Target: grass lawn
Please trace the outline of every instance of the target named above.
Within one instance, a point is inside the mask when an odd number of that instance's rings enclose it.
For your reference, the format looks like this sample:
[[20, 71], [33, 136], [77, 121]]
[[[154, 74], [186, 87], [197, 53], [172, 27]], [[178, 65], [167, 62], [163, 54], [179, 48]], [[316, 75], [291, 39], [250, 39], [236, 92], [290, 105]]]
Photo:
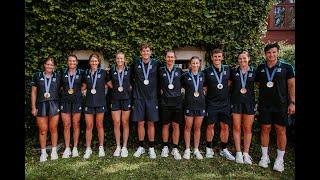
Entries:
[[[39, 156], [36, 152], [32, 151], [33, 147], [27, 146], [25, 160], [25, 175], [26, 179], [213, 179], [221, 178], [236, 179], [295, 179], [295, 156], [293, 143], [288, 143], [285, 158], [285, 171], [281, 173], [272, 170], [273, 165], [276, 155], [276, 150], [275, 146], [270, 146], [269, 151], [271, 162], [268, 168], [265, 169], [258, 166], [257, 164], [260, 158], [260, 145], [257, 143], [252, 143], [250, 153], [253, 159], [253, 165], [244, 165], [229, 161], [223, 158], [218, 155], [218, 149], [215, 149], [215, 155], [213, 159], [196, 160], [193, 156], [190, 160], [184, 160], [176, 161], [172, 155], [167, 158], [160, 157], [161, 149], [160, 145], [156, 146], [157, 159], [151, 161], [145, 153], [141, 158], [132, 157], [135, 150], [134, 146], [129, 146], [129, 156], [126, 158], [116, 158], [111, 156], [116, 146], [107, 146], [106, 150], [106, 157], [100, 159], [97, 154], [97, 147], [93, 147], [93, 154], [89, 160], [83, 160], [84, 148], [79, 149], [82, 157], [66, 159], [61, 158], [64, 149], [59, 151], [59, 160], [51, 161], [49, 156], [47, 162], [39, 163]], [[205, 146], [201, 145], [202, 154], [204, 155]], [[180, 150], [181, 155], [183, 150], [182, 144]], [[258, 137], [253, 137], [253, 141]], [[231, 148], [234, 155], [235, 151]], [[269, 143], [275, 144], [274, 141]]]

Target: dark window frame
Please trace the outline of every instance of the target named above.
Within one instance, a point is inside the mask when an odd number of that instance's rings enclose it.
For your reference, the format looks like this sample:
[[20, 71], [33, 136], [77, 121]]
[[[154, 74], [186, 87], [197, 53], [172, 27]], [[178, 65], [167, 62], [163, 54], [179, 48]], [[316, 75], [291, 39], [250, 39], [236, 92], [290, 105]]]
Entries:
[[[295, 3], [290, 3], [289, 0], [285, 0], [284, 2], [273, 5], [272, 9], [269, 13], [268, 20], [268, 24], [267, 29], [270, 30], [295, 30], [295, 27], [290, 27], [291, 18], [290, 20], [290, 13], [289, 9], [292, 8], [296, 9], [295, 8]], [[283, 27], [276, 27], [275, 24], [275, 9], [278, 7], [283, 7], [285, 8], [284, 13], [284, 22]], [[295, 18], [295, 15], [294, 16]]]

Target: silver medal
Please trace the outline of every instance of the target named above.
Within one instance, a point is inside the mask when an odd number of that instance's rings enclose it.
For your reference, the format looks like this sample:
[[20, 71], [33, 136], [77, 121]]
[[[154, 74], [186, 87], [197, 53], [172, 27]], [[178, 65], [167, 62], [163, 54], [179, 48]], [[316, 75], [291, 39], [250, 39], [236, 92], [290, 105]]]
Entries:
[[119, 86], [118, 89], [119, 92], [122, 92], [123, 91], [123, 87], [121, 86]]
[[200, 93], [199, 95], [199, 92], [195, 91], [197, 92], [194, 92], [194, 96], [197, 97], [199, 97]]
[[96, 94], [96, 89], [91, 89], [91, 93], [94, 94]]
[[145, 79], [147, 80], [144, 80], [144, 84], [147, 85], [149, 84], [149, 80]]
[[44, 93], [44, 97], [46, 98], [50, 98], [50, 96], [51, 96], [49, 92], [45, 92], [47, 93]]
[[174, 85], [173, 84], [169, 84], [168, 87], [169, 89], [173, 89], [174, 87]]
[[218, 89], [223, 89], [223, 86], [220, 82], [217, 86]]
[[272, 81], [268, 81], [270, 82], [267, 82], [267, 87], [271, 88], [272, 86], [273, 88], [274, 83]]

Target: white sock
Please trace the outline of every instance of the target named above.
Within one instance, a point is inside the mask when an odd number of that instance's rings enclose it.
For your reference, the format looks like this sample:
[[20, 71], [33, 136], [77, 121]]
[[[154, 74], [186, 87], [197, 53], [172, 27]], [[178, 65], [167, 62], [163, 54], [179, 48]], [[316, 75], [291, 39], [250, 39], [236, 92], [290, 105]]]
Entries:
[[55, 152], [57, 151], [57, 148], [56, 147], [52, 147], [52, 151]]
[[279, 159], [283, 160], [283, 159], [285, 152], [286, 151], [282, 151], [278, 149], [277, 150], [277, 159]]
[[43, 154], [47, 153], [45, 148], [43, 149], [41, 149], [41, 153]]
[[103, 145], [100, 145], [99, 148], [103, 148]]
[[194, 151], [195, 152], [199, 151], [199, 149], [197, 148], [195, 148]]
[[235, 153], [238, 154], [242, 156], [242, 152], [240, 151]]
[[91, 147], [88, 147], [85, 149], [90, 150], [91, 150]]
[[261, 145], [262, 152], [262, 156], [266, 156], [264, 157], [268, 156], [268, 146], [266, 147], [262, 147]]
[[246, 152], [243, 152], [243, 156], [248, 156], [250, 155]]

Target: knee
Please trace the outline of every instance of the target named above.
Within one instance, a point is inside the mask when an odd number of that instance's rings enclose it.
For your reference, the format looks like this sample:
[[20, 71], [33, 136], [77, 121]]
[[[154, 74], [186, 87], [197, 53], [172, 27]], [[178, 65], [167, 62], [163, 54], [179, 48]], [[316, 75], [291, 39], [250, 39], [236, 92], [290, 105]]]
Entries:
[[261, 133], [264, 134], [269, 134], [271, 129], [271, 127], [266, 127], [262, 126], [261, 129]]
[[87, 131], [91, 131], [93, 128], [93, 124], [91, 123], [86, 125], [86, 129]]
[[235, 125], [234, 123], [233, 127], [233, 131], [237, 133], [241, 132], [241, 128], [240, 124], [238, 125], [239, 124]]
[[243, 130], [245, 134], [251, 134], [252, 132], [252, 130], [251, 126], [243, 126]]
[[120, 125], [120, 121], [114, 121], [113, 124], [115, 127], [119, 127]]
[[54, 127], [50, 127], [50, 132], [51, 134], [56, 133], [57, 133], [57, 127], [55, 125]]
[[209, 131], [213, 131], [214, 130], [214, 126], [215, 125], [211, 124], [207, 126], [207, 130]]
[[71, 125], [71, 123], [69, 122], [63, 124], [64, 129], [70, 129]]
[[103, 129], [103, 122], [99, 123], [96, 123], [96, 128], [99, 129]]
[[40, 128], [39, 130], [39, 134], [42, 135], [46, 135], [47, 131], [48, 133], [48, 128], [46, 127], [44, 128]]
[[179, 124], [175, 123], [172, 123], [173, 130], [179, 130]]
[[222, 124], [221, 127], [221, 131], [224, 132], [228, 132], [229, 130], [229, 126], [226, 124]]

